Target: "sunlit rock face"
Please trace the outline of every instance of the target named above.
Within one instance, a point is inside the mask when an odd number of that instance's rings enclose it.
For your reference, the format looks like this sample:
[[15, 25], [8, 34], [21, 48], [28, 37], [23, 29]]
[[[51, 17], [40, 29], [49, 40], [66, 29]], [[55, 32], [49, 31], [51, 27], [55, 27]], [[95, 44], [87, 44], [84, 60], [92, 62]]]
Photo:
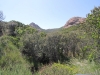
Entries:
[[83, 23], [85, 20], [85, 18], [79, 17], [73, 17], [69, 19], [63, 27], [66, 28], [70, 27], [71, 26], [76, 25], [80, 23]]

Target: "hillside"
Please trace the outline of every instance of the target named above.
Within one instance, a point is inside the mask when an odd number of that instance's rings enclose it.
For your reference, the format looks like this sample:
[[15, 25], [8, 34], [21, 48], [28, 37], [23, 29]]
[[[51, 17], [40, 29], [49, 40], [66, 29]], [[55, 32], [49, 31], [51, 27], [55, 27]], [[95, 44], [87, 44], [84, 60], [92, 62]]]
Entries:
[[86, 20], [85, 18], [77, 17], [73, 17], [67, 21], [63, 28], [53, 29], [49, 29], [45, 30], [40, 27], [36, 24], [34, 23], [30, 23], [30, 25], [26, 25], [18, 21], [15, 21], [13, 20], [9, 22], [5, 22], [1, 21], [0, 24], [0, 75], [72, 75], [83, 74], [96, 75], [100, 75], [100, 7], [97, 7], [93, 9], [92, 12], [87, 15]]

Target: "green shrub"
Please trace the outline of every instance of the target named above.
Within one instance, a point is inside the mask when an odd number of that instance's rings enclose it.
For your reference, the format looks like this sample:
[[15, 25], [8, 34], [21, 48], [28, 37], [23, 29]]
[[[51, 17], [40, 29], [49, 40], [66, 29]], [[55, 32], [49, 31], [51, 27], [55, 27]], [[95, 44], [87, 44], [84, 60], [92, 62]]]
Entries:
[[83, 60], [75, 59], [71, 59], [70, 62], [70, 64], [76, 66], [78, 70], [78, 73], [76, 74], [87, 74], [96, 75], [100, 75], [100, 71], [99, 73], [100, 68], [100, 64], [97, 64], [93, 61], [91, 62], [87, 60]]
[[0, 75], [32, 75], [32, 74], [27, 66], [28, 65], [22, 64], [15, 64], [15, 65], [7, 67], [8, 68], [1, 69], [0, 67]]
[[10, 39], [9, 41], [10, 37], [8, 38], [7, 36], [4, 36], [0, 37], [0, 75], [31, 75], [31, 71], [29, 69], [29, 65], [28, 64], [22, 55], [20, 51], [21, 50], [17, 50], [19, 49], [13, 44], [11, 40]]
[[39, 74], [42, 75], [72, 75], [76, 74], [78, 70], [77, 70], [75, 66], [66, 65], [66, 64], [55, 63], [51, 66], [49, 66], [44, 69], [40, 70]]

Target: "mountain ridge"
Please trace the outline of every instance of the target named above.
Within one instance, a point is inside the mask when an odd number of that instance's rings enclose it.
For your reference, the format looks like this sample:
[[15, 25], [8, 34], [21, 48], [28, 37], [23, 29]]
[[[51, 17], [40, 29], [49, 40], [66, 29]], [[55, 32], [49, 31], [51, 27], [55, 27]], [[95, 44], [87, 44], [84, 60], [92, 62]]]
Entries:
[[87, 19], [83, 17], [73, 17], [69, 19], [65, 24], [65, 25], [59, 28], [49, 29], [44, 29], [40, 27], [40, 26], [33, 22], [32, 22], [29, 24], [30, 26], [36, 28], [34, 29], [43, 30], [50, 31], [50, 33], [52, 29], [53, 30], [63, 28], [69, 28], [71, 26], [76, 25], [80, 23], [82, 23]]

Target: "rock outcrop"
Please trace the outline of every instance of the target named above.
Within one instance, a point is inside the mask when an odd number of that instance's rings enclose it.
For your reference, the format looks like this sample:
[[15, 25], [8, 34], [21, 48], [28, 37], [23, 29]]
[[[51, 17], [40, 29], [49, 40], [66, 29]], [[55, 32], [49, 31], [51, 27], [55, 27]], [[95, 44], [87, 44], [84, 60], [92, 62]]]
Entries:
[[85, 20], [85, 18], [79, 17], [71, 17], [73, 18], [69, 19], [63, 27], [66, 28], [70, 27], [71, 26], [76, 25], [80, 23], [83, 23]]

